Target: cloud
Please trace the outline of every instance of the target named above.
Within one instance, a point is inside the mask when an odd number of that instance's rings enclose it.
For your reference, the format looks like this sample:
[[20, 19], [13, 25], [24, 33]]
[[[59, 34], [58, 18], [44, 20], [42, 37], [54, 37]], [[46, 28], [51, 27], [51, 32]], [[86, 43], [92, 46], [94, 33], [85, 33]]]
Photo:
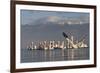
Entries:
[[38, 19], [34, 22], [33, 22], [29, 25], [35, 24], [33, 25], [38, 25], [36, 24], [40, 25], [44, 25], [45, 23], [45, 25], [52, 24], [57, 24], [62, 26], [65, 25], [80, 25], [84, 24], [89, 23], [89, 18], [84, 16], [84, 17], [70, 18], [66, 18], [68, 17], [64, 18], [59, 16], [46, 16], [48, 17], [43, 17]]
[[[49, 21], [47, 22], [52, 22], [57, 24], [62, 25], [68, 24], [69, 25], [82, 24], [89, 23], [89, 19], [86, 18], [88, 17], [79, 18], [81, 17], [77, 18], [64, 18], [56, 16], [50, 16], [46, 18], [47, 21], [45, 22]], [[86, 19], [87, 19], [87, 20], [86, 21]]]
[[61, 18], [57, 16], [48, 16], [47, 19], [47, 21], [52, 22], [59, 22], [57, 21], [61, 20]]

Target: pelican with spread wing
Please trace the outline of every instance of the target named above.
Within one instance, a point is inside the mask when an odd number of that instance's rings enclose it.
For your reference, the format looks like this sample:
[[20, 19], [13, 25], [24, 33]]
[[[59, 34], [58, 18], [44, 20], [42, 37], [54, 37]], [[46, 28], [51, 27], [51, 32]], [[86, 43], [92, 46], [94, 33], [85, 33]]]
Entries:
[[88, 47], [87, 44], [84, 43], [84, 40], [86, 39], [83, 39], [80, 41], [76, 43], [73, 41], [73, 37], [72, 35], [70, 40], [67, 34], [66, 36], [66, 33], [64, 32], [62, 33], [64, 37], [67, 41], [67, 48], [84, 48]]

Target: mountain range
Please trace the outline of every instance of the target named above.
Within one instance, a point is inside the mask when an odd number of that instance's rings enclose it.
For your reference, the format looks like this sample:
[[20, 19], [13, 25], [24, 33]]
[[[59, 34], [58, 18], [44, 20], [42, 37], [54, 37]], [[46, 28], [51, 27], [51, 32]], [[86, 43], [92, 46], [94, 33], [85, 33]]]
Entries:
[[83, 38], [85, 35], [86, 43], [89, 44], [89, 23], [80, 24], [76, 24], [72, 23], [74, 24], [69, 24], [64, 22], [62, 25], [62, 23], [63, 19], [61, 22], [61, 19], [59, 19], [55, 17], [54, 16], [54, 20], [50, 19], [52, 20], [40, 19], [38, 20], [33, 23], [25, 25], [21, 25], [21, 48], [24, 48], [28, 45], [33, 41], [37, 41], [52, 40], [58, 40], [62, 41], [60, 40], [65, 40], [63, 36], [62, 37], [62, 32], [64, 32], [68, 35], [69, 39], [71, 35], [73, 35], [75, 40], [79, 40]]

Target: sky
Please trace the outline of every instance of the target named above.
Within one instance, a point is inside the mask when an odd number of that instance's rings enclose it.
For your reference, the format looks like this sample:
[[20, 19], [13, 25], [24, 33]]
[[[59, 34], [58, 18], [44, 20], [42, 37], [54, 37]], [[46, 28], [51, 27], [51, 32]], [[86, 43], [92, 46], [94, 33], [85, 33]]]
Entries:
[[[59, 18], [65, 20], [70, 19], [71, 20], [75, 19], [81, 21], [85, 21], [83, 22], [89, 23], [89, 13], [84, 13], [80, 12], [82, 13], [76, 12], [63, 12], [51, 11], [47, 11], [33, 10], [21, 10], [20, 14], [21, 12], [21, 25], [31, 24], [38, 20], [39, 19], [51, 17], [54, 17], [52, 18], [51, 18], [53, 21], [55, 16], [57, 20], [58, 17]], [[51, 19], [49, 19], [49, 20], [50, 20]]]

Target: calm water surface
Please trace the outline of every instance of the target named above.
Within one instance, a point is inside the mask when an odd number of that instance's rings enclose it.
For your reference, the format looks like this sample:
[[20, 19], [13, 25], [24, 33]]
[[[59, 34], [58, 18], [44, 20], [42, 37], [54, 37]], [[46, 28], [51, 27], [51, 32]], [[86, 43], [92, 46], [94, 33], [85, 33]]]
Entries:
[[59, 49], [49, 50], [35, 50], [21, 49], [21, 63], [34, 62], [39, 62], [54, 61], [61, 61], [76, 60], [85, 60], [89, 59], [89, 48], [83, 48], [79, 49], [67, 49], [63, 50]]

